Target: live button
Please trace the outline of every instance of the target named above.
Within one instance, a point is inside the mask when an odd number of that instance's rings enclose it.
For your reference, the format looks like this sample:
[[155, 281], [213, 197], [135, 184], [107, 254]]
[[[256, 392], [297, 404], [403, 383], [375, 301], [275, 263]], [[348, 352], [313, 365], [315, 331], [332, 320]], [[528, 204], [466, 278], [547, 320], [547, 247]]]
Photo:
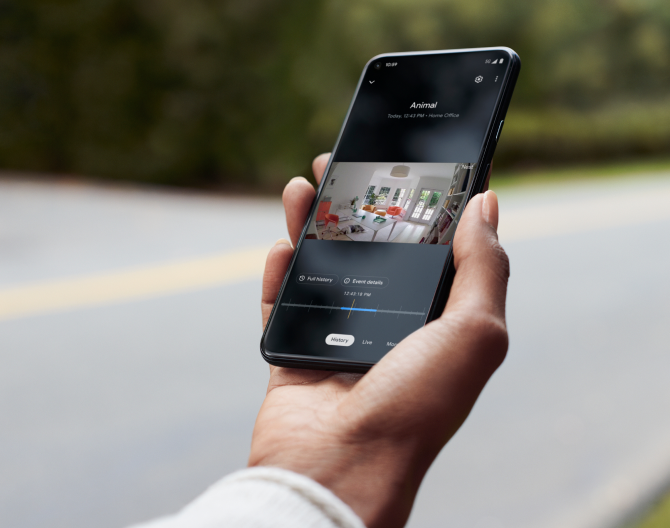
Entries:
[[331, 334], [326, 337], [325, 343], [329, 345], [334, 346], [349, 346], [353, 344], [355, 340], [354, 336], [350, 335]]

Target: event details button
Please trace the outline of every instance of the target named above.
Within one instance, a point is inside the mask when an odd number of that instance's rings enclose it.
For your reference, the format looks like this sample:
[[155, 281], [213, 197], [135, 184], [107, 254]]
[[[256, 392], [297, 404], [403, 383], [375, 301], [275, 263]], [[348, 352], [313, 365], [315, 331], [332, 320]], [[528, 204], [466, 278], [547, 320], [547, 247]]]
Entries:
[[342, 285], [350, 287], [379, 288], [385, 288], [389, 283], [389, 279], [385, 277], [359, 276], [345, 276], [342, 280]]
[[326, 337], [326, 344], [333, 346], [349, 346], [353, 344], [355, 340], [354, 336], [350, 335], [335, 334], [331, 334]]

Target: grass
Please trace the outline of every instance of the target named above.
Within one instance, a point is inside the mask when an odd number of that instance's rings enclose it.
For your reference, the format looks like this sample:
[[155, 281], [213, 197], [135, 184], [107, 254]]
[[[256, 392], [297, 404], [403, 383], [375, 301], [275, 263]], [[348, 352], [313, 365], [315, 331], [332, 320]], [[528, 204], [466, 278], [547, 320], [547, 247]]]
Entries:
[[632, 525], [628, 528], [666, 528], [670, 527], [670, 492], [665, 497], [660, 500], [642, 519], [635, 524]]
[[605, 164], [589, 165], [580, 165], [568, 167], [554, 168], [524, 169], [514, 171], [506, 170], [496, 171], [494, 162], [494, 174], [491, 179], [493, 188], [561, 182], [568, 180], [577, 180], [620, 177], [627, 177], [638, 174], [670, 173], [670, 159], [649, 159], [636, 161], [632, 160]]

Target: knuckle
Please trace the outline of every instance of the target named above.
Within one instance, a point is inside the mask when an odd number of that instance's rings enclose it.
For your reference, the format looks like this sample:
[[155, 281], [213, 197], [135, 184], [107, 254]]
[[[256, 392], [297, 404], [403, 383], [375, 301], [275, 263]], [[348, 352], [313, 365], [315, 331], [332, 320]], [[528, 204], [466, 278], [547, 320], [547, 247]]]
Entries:
[[481, 351], [486, 356], [496, 360], [498, 364], [502, 363], [507, 351], [509, 344], [509, 337], [505, 323], [497, 317], [491, 314], [480, 313], [480, 314], [470, 318], [469, 325], [469, 332], [476, 341], [476, 349]]

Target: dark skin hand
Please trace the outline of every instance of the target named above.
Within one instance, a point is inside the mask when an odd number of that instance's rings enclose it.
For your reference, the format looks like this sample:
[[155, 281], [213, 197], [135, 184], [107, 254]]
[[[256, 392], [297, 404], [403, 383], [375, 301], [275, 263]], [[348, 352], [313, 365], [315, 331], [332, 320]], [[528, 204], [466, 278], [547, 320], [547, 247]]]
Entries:
[[[455, 279], [443, 316], [405, 338], [365, 375], [324, 371], [271, 367], [268, 390], [254, 428], [249, 465], [281, 467], [308, 476], [331, 490], [354, 510], [369, 528], [391, 528], [404, 526], [425, 473], [441, 449], [463, 423], [487, 381], [504, 359], [508, 345], [504, 310], [510, 263], [497, 238], [498, 210], [497, 196], [491, 191], [473, 197], [464, 211], [454, 239]], [[295, 178], [286, 186], [283, 197], [291, 242], [279, 240], [268, 255], [263, 282], [262, 305], [263, 326], [267, 321], [315, 195], [314, 187], [305, 178]], [[314, 159], [313, 168], [317, 181], [321, 180], [330, 155], [324, 154]]]

